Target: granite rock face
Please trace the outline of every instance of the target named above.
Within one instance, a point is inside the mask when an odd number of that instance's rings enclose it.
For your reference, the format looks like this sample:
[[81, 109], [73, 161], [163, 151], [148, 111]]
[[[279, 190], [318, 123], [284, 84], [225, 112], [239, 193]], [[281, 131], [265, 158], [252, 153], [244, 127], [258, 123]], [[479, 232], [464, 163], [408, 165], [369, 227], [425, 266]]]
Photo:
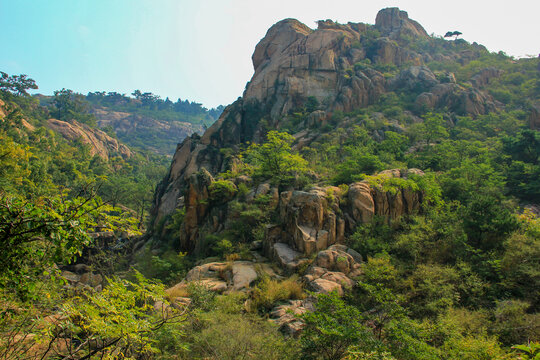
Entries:
[[207, 287], [209, 290], [221, 293], [228, 291], [238, 291], [248, 289], [253, 282], [259, 277], [255, 268], [256, 264], [250, 261], [235, 261], [231, 263], [219, 262], [213, 262], [193, 267], [181, 282], [166, 290], [167, 294], [174, 294], [180, 291], [185, 292], [189, 283], [195, 282]]
[[390, 37], [397, 38], [401, 35], [407, 35], [415, 37], [427, 37], [428, 35], [424, 28], [417, 22], [408, 18], [408, 13], [397, 8], [387, 8], [382, 10], [377, 14], [375, 27], [383, 33], [388, 34]]
[[[326, 249], [335, 244], [340, 244], [344, 242], [346, 231], [354, 229], [357, 225], [370, 222], [374, 216], [380, 216], [390, 223], [405, 215], [409, 215], [419, 212], [423, 199], [423, 193], [406, 188], [400, 188], [395, 191], [385, 191], [380, 185], [373, 185], [365, 181], [350, 184], [348, 192], [344, 195], [339, 188], [333, 187], [322, 188], [316, 187], [308, 191], [286, 191], [281, 193], [278, 207], [279, 215], [278, 220], [280, 225], [274, 225], [268, 228], [263, 243], [263, 248], [267, 256], [276, 260], [285, 268], [294, 270], [302, 264], [303, 256], [307, 256]], [[397, 177], [407, 179], [411, 174], [422, 176], [423, 172], [418, 169], [412, 169], [404, 170], [394, 169], [381, 172], [377, 175], [382, 180]]]
[[[295, 135], [295, 148], [299, 149], [310, 144], [318, 135], [316, 129], [328, 125], [328, 119], [337, 111], [348, 112], [375, 103], [385, 94], [392, 91], [407, 91], [416, 95], [416, 106], [420, 109], [447, 108], [459, 115], [477, 116], [495, 110], [500, 105], [479, 88], [496, 75], [492, 70], [481, 71], [468, 88], [458, 84], [453, 74], [436, 75], [423, 64], [427, 60], [469, 62], [486, 49], [478, 45], [478, 52], [470, 51], [431, 55], [409, 47], [406, 39], [419, 39], [428, 37], [427, 32], [405, 12], [393, 7], [379, 11], [374, 25], [359, 23], [339, 24], [329, 20], [319, 21], [315, 30], [294, 19], [285, 19], [272, 26], [256, 47], [252, 57], [254, 75], [246, 86], [243, 96], [227, 107], [218, 120], [201, 136], [194, 134], [178, 145], [169, 172], [156, 189], [152, 211], [155, 225], [167, 219], [178, 207], [184, 206], [192, 175], [204, 168], [212, 175], [234, 167], [219, 149], [225, 148], [238, 149], [241, 144], [248, 142], [261, 142], [268, 129], [280, 129], [291, 110], [304, 107], [309, 101], [319, 104], [306, 118], [303, 124], [304, 129]], [[304, 215], [299, 215], [295, 224], [288, 230], [294, 231], [296, 239], [303, 238], [295, 247], [301, 251], [315, 252], [324, 242], [328, 246], [337, 241], [337, 231], [346, 219], [320, 216], [324, 201], [317, 194], [297, 194], [293, 196], [289, 211], [293, 215], [296, 202], [306, 202], [304, 207], [318, 216], [307, 222]], [[357, 198], [358, 205], [350, 219], [370, 218], [369, 201]], [[402, 69], [396, 75], [390, 76], [382, 71], [387, 64]], [[376, 196], [380, 201], [372, 206], [385, 206], [388, 201]], [[283, 194], [279, 194], [279, 201], [284, 202]], [[359, 184], [354, 191], [360, 191]]]
[[66, 139], [71, 141], [78, 140], [90, 146], [90, 155], [97, 155], [105, 160], [114, 155], [119, 155], [125, 158], [133, 156], [129, 148], [108, 135], [104, 132], [100, 130], [91, 128], [84, 124], [79, 123], [75, 121], [67, 122], [55, 119], [49, 119], [47, 122], [48, 127], [62, 135]]

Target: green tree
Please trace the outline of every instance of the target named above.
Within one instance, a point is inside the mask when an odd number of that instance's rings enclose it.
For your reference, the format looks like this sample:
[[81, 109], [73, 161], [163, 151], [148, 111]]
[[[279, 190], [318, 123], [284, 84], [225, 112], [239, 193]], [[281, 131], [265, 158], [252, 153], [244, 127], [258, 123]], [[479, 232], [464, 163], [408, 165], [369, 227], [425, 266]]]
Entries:
[[423, 125], [422, 133], [427, 145], [430, 145], [432, 141], [436, 141], [442, 138], [448, 137], [448, 132], [444, 125], [445, 123], [442, 114], [435, 113], [428, 113], [425, 117]]
[[66, 89], [54, 91], [53, 107], [51, 110], [51, 114], [60, 120], [69, 122], [75, 120], [79, 122], [94, 126], [96, 125], [96, 120], [94, 116], [89, 113], [89, 105], [84, 96], [80, 94], [74, 93], [72, 90]]
[[252, 144], [245, 153], [247, 162], [254, 166], [255, 170], [255, 175], [271, 180], [277, 184], [281, 184], [307, 172], [307, 161], [297, 154], [293, 153], [291, 146], [294, 141], [294, 137], [292, 135], [275, 131], [270, 131], [267, 135], [267, 141], [261, 144]]
[[83, 359], [97, 357], [108, 359], [131, 358], [150, 355], [158, 351], [154, 334], [160, 329], [170, 323], [184, 321], [185, 310], [177, 310], [166, 301], [163, 286], [151, 283], [139, 273], [135, 272], [136, 282], [113, 278], [108, 280], [108, 284], [100, 293], [85, 293], [80, 297], [73, 297], [63, 305], [61, 314], [65, 319], [49, 329], [52, 342], [67, 338], [71, 344], [77, 344], [77, 346], [69, 346], [53, 355], [69, 358]]
[[303, 352], [303, 358], [308, 359], [314, 359], [337, 360], [342, 359], [350, 345], [362, 345], [364, 349], [372, 348], [377, 343], [373, 338], [371, 331], [361, 323], [364, 319], [357, 308], [346, 304], [336, 293], [331, 293], [327, 295], [323, 294], [318, 294], [314, 312], [307, 312], [300, 317], [305, 321], [305, 326], [300, 341]]
[[80, 255], [85, 247], [91, 244], [92, 240], [89, 234], [97, 226], [103, 230], [115, 230], [118, 226], [131, 227], [130, 220], [108, 215], [112, 207], [103, 203], [93, 190], [84, 196], [72, 197], [66, 191], [60, 195], [45, 197], [41, 197], [29, 200], [16, 196], [0, 193], [0, 246], [2, 253], [0, 260], [0, 286], [5, 289], [11, 289], [18, 293], [20, 297], [32, 296], [32, 290], [35, 283], [44, 272], [51, 272], [56, 264], [67, 264]]
[[38, 87], [33, 79], [26, 77], [28, 76], [23, 74], [19, 75], [9, 75], [5, 73], [0, 71], [0, 91], [8, 92], [15, 95], [24, 96], [28, 96], [27, 90], [32, 89], [37, 89]]

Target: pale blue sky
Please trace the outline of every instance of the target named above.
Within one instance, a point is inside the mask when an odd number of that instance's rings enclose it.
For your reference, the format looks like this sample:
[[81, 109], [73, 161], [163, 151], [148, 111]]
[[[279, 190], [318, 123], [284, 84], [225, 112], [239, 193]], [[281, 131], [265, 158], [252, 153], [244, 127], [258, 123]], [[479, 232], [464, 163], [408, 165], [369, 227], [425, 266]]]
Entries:
[[425, 27], [428, 33], [443, 34], [449, 30], [460, 30], [467, 41], [483, 43], [492, 51], [502, 50], [514, 56], [537, 55], [540, 51], [540, 27], [537, 20], [540, 9], [540, 0], [456, 0], [452, 1], [398, 0], [265, 0], [0, 0], [0, 70], [12, 74], [27, 74], [38, 82], [40, 93], [49, 94], [64, 87], [83, 93], [90, 91], [115, 91], [129, 94], [135, 89], [152, 92], [172, 99], [181, 98], [201, 102], [208, 107], [230, 103], [241, 95], [253, 72], [251, 57], [255, 46], [273, 23], [288, 17], [296, 18], [312, 28], [318, 19], [374, 23], [377, 10], [390, 6], [398, 6]]

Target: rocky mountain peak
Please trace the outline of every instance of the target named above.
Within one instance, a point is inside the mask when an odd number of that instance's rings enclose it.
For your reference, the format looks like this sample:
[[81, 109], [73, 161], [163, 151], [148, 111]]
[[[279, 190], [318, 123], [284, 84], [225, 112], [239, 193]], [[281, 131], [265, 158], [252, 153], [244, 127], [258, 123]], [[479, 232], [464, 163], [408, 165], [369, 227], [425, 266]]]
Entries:
[[375, 27], [384, 34], [387, 34], [391, 37], [397, 37], [402, 34], [419, 37], [427, 37], [428, 35], [424, 28], [417, 22], [409, 18], [407, 12], [395, 7], [387, 8], [380, 10], [376, 17]]
[[271, 60], [274, 55], [278, 55], [286, 48], [297, 40], [306, 36], [313, 31], [310, 28], [296, 19], [289, 18], [280, 21], [272, 26], [267, 32], [264, 38], [258, 43], [252, 56], [252, 60], [255, 72], [266, 61]]
[[272, 26], [256, 47], [252, 59], [255, 71], [241, 98], [226, 108], [220, 117], [202, 136], [192, 136], [178, 146], [169, 173], [157, 189], [153, 211], [156, 223], [173, 212], [189, 185], [190, 176], [205, 167], [212, 175], [227, 170], [227, 161], [218, 149], [235, 148], [246, 142], [261, 142], [267, 129], [280, 129], [294, 111], [308, 111], [306, 105], [308, 101], [316, 105], [310, 109], [303, 126], [295, 137], [298, 144], [307, 145], [317, 137], [317, 130], [309, 131], [321, 126], [336, 112], [346, 113], [375, 104], [386, 94], [392, 92], [408, 92], [413, 98], [414, 106], [425, 109], [446, 108], [459, 115], [477, 116], [493, 110], [499, 106], [491, 96], [478, 87], [497, 74], [491, 72], [469, 85], [457, 84], [452, 74], [435, 74], [425, 64], [431, 60], [469, 62], [486, 50], [481, 46], [465, 51], [452, 50], [454, 43], [449, 43], [444, 53], [433, 54], [413, 43], [420, 37], [430, 39], [423, 27], [398, 8], [387, 8], [379, 12], [374, 25], [355, 23], [340, 24], [330, 20], [320, 20], [315, 30], [294, 19], [285, 19]]

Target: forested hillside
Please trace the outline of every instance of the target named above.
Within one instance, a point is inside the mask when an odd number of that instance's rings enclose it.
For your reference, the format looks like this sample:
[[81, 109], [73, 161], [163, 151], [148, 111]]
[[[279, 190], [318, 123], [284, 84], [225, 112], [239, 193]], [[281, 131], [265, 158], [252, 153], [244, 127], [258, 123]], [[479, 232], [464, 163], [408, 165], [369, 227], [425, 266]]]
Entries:
[[[25, 77], [2, 77], [1, 184], [2, 294], [0, 355], [6, 358], [320, 359], [538, 359], [540, 351], [540, 63], [538, 58], [516, 59], [461, 39], [431, 36], [403, 10], [390, 8], [379, 11], [374, 25], [320, 21], [316, 30], [290, 18], [273, 25], [253, 52], [254, 74], [242, 97], [229, 106], [204, 133], [189, 136], [177, 147], [167, 172], [162, 156], [123, 147], [110, 130], [98, 133], [99, 111], [166, 117], [178, 110], [205, 117], [196, 103], [158, 101], [149, 94], [134, 93], [135, 99], [94, 92], [86, 97], [60, 90], [45, 108], [25, 92], [35, 84]], [[133, 236], [142, 227], [146, 210], [150, 210], [144, 237]], [[149, 188], [159, 181], [150, 207]]]
[[47, 106], [56, 100], [55, 98], [64, 94], [84, 101], [85, 110], [90, 114], [99, 128], [110, 134], [116, 134], [121, 141], [130, 146], [164, 155], [169, 155], [173, 154], [177, 144], [194, 133], [201, 133], [217, 119], [223, 110], [223, 105], [209, 110], [198, 103], [179, 99], [174, 103], [168, 98], [164, 100], [157, 95], [147, 92], [136, 90], [129, 96], [115, 92], [90, 92], [85, 96], [74, 93], [70, 90], [63, 89], [56, 92], [55, 97], [38, 96], [41, 104]]

